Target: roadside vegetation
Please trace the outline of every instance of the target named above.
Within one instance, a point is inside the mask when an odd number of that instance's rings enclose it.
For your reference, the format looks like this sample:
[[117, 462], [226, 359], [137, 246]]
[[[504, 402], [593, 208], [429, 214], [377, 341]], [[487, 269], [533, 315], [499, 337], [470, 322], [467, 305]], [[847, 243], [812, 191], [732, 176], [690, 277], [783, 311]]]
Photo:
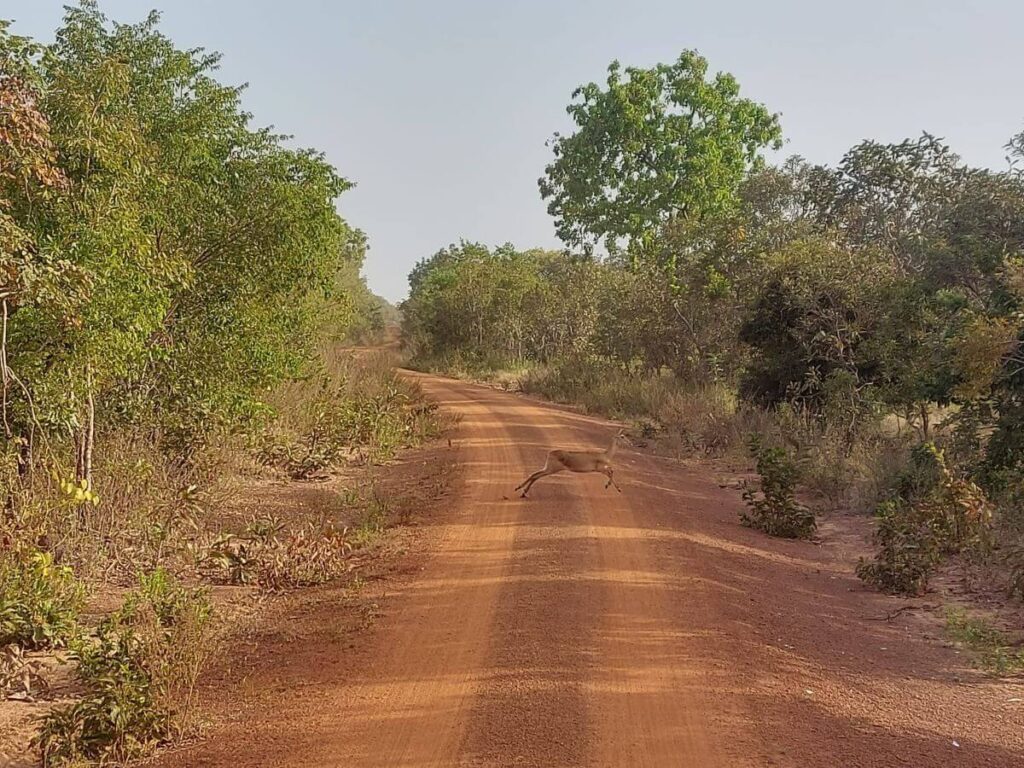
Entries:
[[[369, 292], [360, 276], [366, 239], [337, 214], [334, 200], [351, 186], [318, 151], [293, 148], [287, 138], [253, 125], [240, 104], [240, 90], [216, 81], [217, 55], [179, 49], [160, 32], [156, 14], [139, 24], [112, 24], [87, 0], [69, 8], [52, 45], [14, 36], [0, 20], [0, 424], [5, 436], [0, 462], [0, 698], [46, 699], [45, 656], [75, 670], [71, 701], [49, 709], [34, 743], [45, 766], [122, 762], [196, 730], [195, 684], [222, 628], [211, 588], [226, 584], [276, 590], [323, 583], [349, 574], [351, 556], [387, 524], [387, 515], [355, 495], [318, 520], [252, 517], [244, 525], [224, 514], [232, 502], [272, 478], [319, 479], [339, 469], [382, 463], [435, 434], [439, 424], [417, 388], [396, 376], [393, 356], [349, 353], [344, 345], [374, 343], [396, 318], [396, 310]], [[119, 609], [96, 607], [124, 594]]]
[[986, 619], [967, 615], [963, 609], [949, 608], [946, 612], [946, 625], [947, 633], [954, 642], [969, 653], [976, 665], [989, 674], [1003, 676], [1024, 672], [1024, 650], [1008, 634], [996, 627]]
[[479, 378], [635, 421], [641, 435], [682, 453], [745, 454], [755, 462], [762, 481], [747, 486], [744, 524], [779, 536], [810, 537], [816, 528], [811, 508], [849, 510], [877, 517], [876, 556], [859, 564], [863, 580], [890, 593], [919, 594], [940, 565], [954, 557], [988, 586], [1024, 596], [1024, 133], [1007, 139], [1008, 166], [1000, 171], [968, 167], [942, 139], [927, 134], [891, 144], [866, 140], [851, 148], [836, 167], [814, 165], [798, 157], [770, 166], [763, 153], [780, 146], [782, 127], [768, 108], [744, 97], [730, 74], [711, 74], [705, 59], [686, 51], [675, 62], [646, 69], [610, 67], [606, 81], [577, 88], [568, 110], [576, 130], [552, 139], [553, 158], [539, 183], [565, 250], [550, 251], [460, 242], [422, 260], [412, 272], [402, 331], [412, 364]]

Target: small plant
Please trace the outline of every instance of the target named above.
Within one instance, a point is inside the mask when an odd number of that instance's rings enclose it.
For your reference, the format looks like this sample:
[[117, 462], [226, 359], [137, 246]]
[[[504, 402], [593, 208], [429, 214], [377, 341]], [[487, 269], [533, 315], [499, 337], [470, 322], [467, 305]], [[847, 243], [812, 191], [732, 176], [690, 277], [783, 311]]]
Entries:
[[51, 554], [35, 550], [14, 550], [0, 554], [0, 645], [15, 644], [28, 649], [36, 649], [65, 646], [75, 637], [78, 630], [76, 620], [85, 598], [85, 587], [77, 580], [69, 567], [56, 565]]
[[246, 533], [249, 537], [261, 540], [266, 540], [271, 538], [281, 532], [284, 528], [284, 524], [278, 517], [271, 515], [265, 516], [251, 516], [246, 526]]
[[98, 626], [95, 638], [83, 638], [72, 651], [78, 664], [77, 674], [86, 690], [84, 696], [73, 704], [55, 710], [46, 717], [36, 740], [44, 766], [64, 766], [84, 761], [111, 762], [124, 761], [144, 755], [155, 745], [181, 737], [191, 726], [195, 683], [207, 655], [207, 641], [211, 608], [204, 592], [174, 585], [162, 569], [142, 578], [138, 589], [126, 598], [121, 608]]
[[226, 533], [214, 540], [200, 564], [201, 569], [210, 579], [236, 584], [256, 584], [266, 589], [284, 589], [325, 583], [348, 572], [348, 558], [353, 548], [346, 529], [310, 525], [292, 533], [283, 533], [278, 523], [269, 527], [261, 525], [258, 531], [241, 536]]
[[877, 522], [875, 540], [879, 550], [872, 561], [861, 559], [856, 570], [858, 577], [885, 592], [899, 594], [916, 595], [923, 592], [934, 569], [941, 560], [940, 535], [935, 529], [936, 519], [928, 505], [912, 505], [899, 498], [883, 502], [876, 510]]
[[946, 612], [946, 630], [954, 640], [973, 654], [977, 665], [988, 673], [1003, 676], [1024, 671], [1024, 650], [1019, 643], [1014, 644], [1006, 634], [983, 619], [970, 617], [961, 609], [949, 608]]
[[375, 487], [355, 526], [353, 537], [353, 546], [358, 549], [372, 544], [385, 530], [391, 511], [387, 500]]
[[217, 581], [223, 581], [236, 585], [246, 585], [258, 581], [258, 553], [267, 544], [264, 540], [226, 533], [217, 536], [210, 544], [207, 550], [199, 559], [199, 570], [205, 575]]
[[757, 435], [750, 439], [750, 450], [757, 463], [757, 470], [761, 478], [759, 492], [748, 486], [744, 489], [743, 496], [749, 509], [741, 514], [741, 520], [744, 525], [764, 532], [770, 535], [788, 538], [810, 538], [816, 529], [816, 522], [813, 513], [795, 500], [795, 490], [799, 474], [797, 464], [782, 448], [765, 446]]

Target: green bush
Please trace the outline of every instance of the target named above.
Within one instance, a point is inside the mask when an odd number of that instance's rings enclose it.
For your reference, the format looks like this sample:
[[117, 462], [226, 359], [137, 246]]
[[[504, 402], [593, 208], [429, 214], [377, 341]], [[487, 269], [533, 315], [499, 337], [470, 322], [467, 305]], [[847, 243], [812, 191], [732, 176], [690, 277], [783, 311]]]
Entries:
[[861, 579], [888, 593], [915, 595], [923, 592], [934, 569], [941, 560], [941, 532], [935, 529], [939, 521], [934, 515], [932, 505], [911, 504], [901, 499], [884, 501], [876, 510], [877, 524], [875, 539], [878, 549], [873, 561], [860, 560], [856, 572]]
[[813, 513], [795, 500], [795, 490], [799, 475], [799, 469], [795, 460], [781, 448], [764, 445], [758, 436], [753, 436], [750, 441], [750, 449], [757, 462], [757, 470], [760, 476], [760, 494], [749, 486], [745, 488], [743, 496], [748, 506], [747, 511], [741, 513], [741, 520], [744, 525], [764, 532], [770, 535], [788, 538], [810, 538], [816, 530], [816, 523]]
[[36, 741], [44, 766], [62, 766], [81, 761], [116, 762], [140, 757], [157, 744], [180, 738], [191, 726], [195, 683], [206, 657], [211, 608], [204, 592], [174, 585], [162, 569], [142, 578], [139, 588], [128, 596], [119, 610], [100, 624], [94, 637], [78, 641], [73, 653], [78, 665], [77, 673], [86, 691], [82, 699], [53, 711], [46, 717]]
[[886, 592], [905, 594], [920, 594], [926, 589], [930, 577], [945, 555], [969, 549], [987, 549], [992, 515], [991, 504], [977, 485], [950, 469], [943, 453], [933, 443], [926, 443], [914, 451], [910, 468], [901, 477], [891, 498], [880, 504], [876, 511], [878, 520], [875, 536], [878, 550], [873, 561], [860, 560], [856, 571], [860, 578]]
[[14, 644], [31, 649], [65, 646], [77, 635], [76, 619], [85, 599], [85, 587], [76, 579], [70, 567], [55, 565], [51, 554], [33, 550], [27, 551], [12, 550], [5, 553], [0, 552], [0, 646]]

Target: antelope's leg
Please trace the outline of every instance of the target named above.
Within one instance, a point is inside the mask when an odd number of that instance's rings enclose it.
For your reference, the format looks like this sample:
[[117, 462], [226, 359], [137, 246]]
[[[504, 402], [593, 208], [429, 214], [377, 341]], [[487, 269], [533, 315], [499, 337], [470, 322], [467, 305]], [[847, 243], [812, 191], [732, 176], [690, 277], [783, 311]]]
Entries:
[[609, 468], [603, 472], [607, 476], [608, 480], [605, 486], [605, 490], [610, 486], [614, 486], [617, 491], [621, 493], [621, 489], [614, 480], [613, 475], [613, 470]]
[[562, 467], [551, 469], [546, 466], [529, 476], [516, 490], [520, 488], [524, 488], [523, 492], [521, 495], [522, 498], [526, 498], [533, 484], [539, 479], [545, 476], [555, 474], [561, 471]]

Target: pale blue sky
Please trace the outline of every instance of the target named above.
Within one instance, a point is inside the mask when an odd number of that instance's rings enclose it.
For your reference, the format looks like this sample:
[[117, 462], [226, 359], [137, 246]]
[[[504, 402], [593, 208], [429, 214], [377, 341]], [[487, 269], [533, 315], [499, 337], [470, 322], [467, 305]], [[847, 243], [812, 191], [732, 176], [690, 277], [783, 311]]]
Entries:
[[[465, 0], [333, 2], [318, 0], [101, 0], [101, 8], [116, 21], [138, 21], [154, 6], [163, 12], [163, 30], [182, 47], [200, 46], [223, 52], [222, 81], [251, 84], [243, 101], [258, 121], [294, 135], [298, 143], [320, 148], [357, 187], [342, 197], [338, 207], [350, 222], [368, 232], [371, 248], [365, 269], [371, 288], [394, 301], [406, 295], [406, 275], [415, 261], [462, 237], [492, 244], [511, 241], [522, 247], [558, 244], [535, 183], [549, 158], [544, 140], [569, 124], [564, 108], [575, 85], [602, 78], [611, 59], [642, 66], [674, 59], [683, 48], [697, 48], [715, 69], [734, 72], [745, 93], [781, 113], [787, 143], [781, 155], [800, 154], [815, 162], [833, 162], [860, 139], [898, 140], [926, 130], [946, 138], [969, 163], [1004, 168], [1004, 143], [1024, 126], [1024, 48], [1018, 39], [1024, 26], [1024, 3], [1017, 0], [914, 0], [689, 2], [685, 0], [538, 0], [504, 1]], [[16, 19], [14, 31], [48, 41], [61, 17], [63, 3], [49, 0], [0, 0], [0, 17]]]

